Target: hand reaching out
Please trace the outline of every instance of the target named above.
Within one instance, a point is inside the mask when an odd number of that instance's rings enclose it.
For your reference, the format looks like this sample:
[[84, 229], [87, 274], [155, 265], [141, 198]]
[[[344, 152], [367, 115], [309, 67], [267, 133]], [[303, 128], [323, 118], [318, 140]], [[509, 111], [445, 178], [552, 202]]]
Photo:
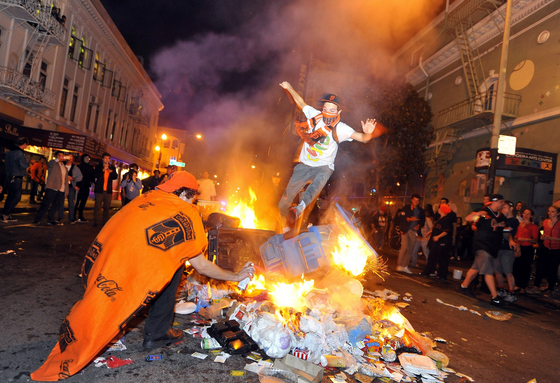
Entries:
[[374, 131], [376, 127], [377, 123], [376, 119], [367, 119], [365, 124], [363, 121], [361, 121], [362, 127], [363, 132], [366, 134], [372, 134]]

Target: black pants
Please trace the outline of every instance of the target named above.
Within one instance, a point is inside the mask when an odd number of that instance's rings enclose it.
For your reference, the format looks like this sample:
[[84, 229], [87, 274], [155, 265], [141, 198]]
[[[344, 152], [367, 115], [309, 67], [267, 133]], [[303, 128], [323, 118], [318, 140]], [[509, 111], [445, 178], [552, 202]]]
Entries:
[[9, 216], [13, 210], [20, 201], [22, 194], [22, 185], [23, 177], [12, 177], [7, 180], [7, 196], [6, 201], [4, 205], [3, 215]]
[[428, 258], [428, 262], [423, 272], [423, 275], [428, 276], [433, 273], [436, 269], [436, 264], [440, 265], [439, 266], [438, 271], [438, 278], [446, 279], [448, 274], [448, 267], [450, 256], [449, 246], [446, 244], [439, 242], [431, 242], [430, 247], [430, 253]]
[[537, 271], [534, 285], [539, 288], [543, 278], [546, 277], [548, 282], [548, 286], [547, 290], [551, 291], [553, 290], [558, 278], [557, 276], [558, 270], [560, 263], [560, 249], [550, 249], [543, 247], [538, 260], [537, 267]]
[[80, 189], [78, 192], [76, 204], [76, 210], [78, 213], [78, 218], [80, 219], [84, 219], [83, 213], [86, 205], [89, 194], [90, 189], [85, 187]]
[[64, 193], [53, 189], [46, 189], [44, 197], [38, 210], [36, 216], [35, 221], [40, 221], [48, 210], [48, 222], [55, 222], [56, 218], [55, 216], [59, 209], [60, 204], [63, 204], [65, 196]]
[[36, 202], [36, 198], [38, 193], [40, 183], [34, 180], [31, 180], [30, 200], [30, 202]]
[[534, 250], [533, 246], [520, 246], [521, 252], [521, 256], [515, 259], [513, 269], [513, 273], [516, 285], [518, 287], [525, 290], [529, 282], [532, 269], [532, 265], [534, 258]]
[[163, 289], [161, 293], [157, 296], [149, 310], [149, 313], [145, 323], [144, 332], [144, 339], [149, 340], [153, 340], [161, 337], [167, 333], [171, 327], [172, 321], [174, 316], [175, 298], [176, 292], [184, 270], [184, 265], [177, 270], [169, 284]]

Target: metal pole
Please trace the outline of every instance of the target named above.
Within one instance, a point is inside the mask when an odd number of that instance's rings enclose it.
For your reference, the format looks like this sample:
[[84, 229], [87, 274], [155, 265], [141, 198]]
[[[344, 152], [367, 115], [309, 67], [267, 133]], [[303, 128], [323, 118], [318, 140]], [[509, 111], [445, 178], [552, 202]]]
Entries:
[[504, 100], [506, 74], [510, 35], [511, 19], [512, 0], [507, 0], [505, 23], [500, 65], [496, 98], [495, 109], [492, 133], [490, 149], [490, 153], [491, 157], [488, 172], [487, 193], [491, 194], [494, 192], [494, 188], [496, 172], [496, 164], [498, 153], [498, 146]]

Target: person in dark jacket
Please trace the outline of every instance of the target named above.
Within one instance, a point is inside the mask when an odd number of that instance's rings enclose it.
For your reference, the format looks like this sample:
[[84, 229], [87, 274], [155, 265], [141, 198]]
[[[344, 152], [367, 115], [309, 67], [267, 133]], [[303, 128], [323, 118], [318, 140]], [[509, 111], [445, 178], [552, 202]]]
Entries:
[[27, 174], [27, 170], [28, 165], [24, 151], [30, 143], [26, 137], [19, 137], [16, 142], [16, 146], [5, 155], [6, 176], [7, 196], [1, 219], [4, 222], [14, 222], [18, 219], [12, 218], [11, 214], [16, 205], [20, 202], [22, 194], [22, 185], [23, 179]]
[[391, 216], [387, 212], [387, 205], [381, 205], [377, 211], [372, 215], [371, 222], [373, 233], [373, 243], [374, 247], [378, 249], [382, 249], [384, 244], [384, 240], [388, 229], [391, 223]]
[[420, 229], [425, 225], [425, 214], [423, 209], [419, 206], [420, 198], [419, 194], [413, 194], [411, 198], [411, 203], [403, 207], [399, 214], [397, 215], [395, 224], [400, 228], [401, 242], [401, 247], [398, 258], [397, 271], [412, 274], [412, 272], [408, 267], [409, 262], [410, 262], [417, 236], [421, 236]]
[[146, 193], [151, 190], [154, 190], [156, 186], [160, 183], [161, 179], [161, 172], [158, 170], [154, 170], [153, 175], [142, 180], [143, 188], [142, 194]]
[[112, 195], [112, 183], [117, 177], [116, 169], [110, 162], [111, 157], [109, 153], [104, 153], [102, 156], [102, 162], [95, 167], [94, 176], [95, 174], [95, 183], [94, 190], [95, 194], [94, 217], [94, 227], [97, 227], [101, 222], [99, 215], [102, 205], [103, 207], [103, 225], [109, 218], [109, 212], [111, 207]]
[[95, 177], [94, 170], [93, 166], [89, 164], [91, 157], [84, 153], [81, 157], [81, 161], [78, 166], [83, 176], [81, 181], [77, 185], [79, 188], [76, 206], [76, 210], [78, 213], [78, 222], [87, 222], [83, 214], [89, 194], [91, 187], [95, 181]]

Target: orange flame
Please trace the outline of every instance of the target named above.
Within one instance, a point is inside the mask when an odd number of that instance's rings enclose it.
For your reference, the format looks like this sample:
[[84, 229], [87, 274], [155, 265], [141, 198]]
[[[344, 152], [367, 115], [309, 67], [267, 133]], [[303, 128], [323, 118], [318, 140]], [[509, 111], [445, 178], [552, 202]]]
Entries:
[[292, 283], [293, 284], [281, 283], [277, 283], [271, 286], [269, 294], [273, 303], [278, 307], [288, 307], [297, 310], [303, 310], [306, 306], [305, 296], [313, 289], [314, 284], [314, 280], [303, 280], [302, 282]]
[[348, 271], [354, 276], [358, 276], [363, 273], [370, 255], [371, 251], [360, 238], [352, 238], [341, 233], [338, 238], [338, 249], [335, 249], [332, 253], [334, 263], [338, 266]]
[[226, 214], [237, 217], [241, 220], [241, 226], [244, 228], [250, 228], [254, 229], [258, 228], [258, 221], [255, 214], [254, 209], [254, 204], [257, 199], [256, 195], [250, 187], [249, 189], [250, 200], [247, 204], [241, 197], [239, 201], [237, 201], [230, 203], [226, 209]]

